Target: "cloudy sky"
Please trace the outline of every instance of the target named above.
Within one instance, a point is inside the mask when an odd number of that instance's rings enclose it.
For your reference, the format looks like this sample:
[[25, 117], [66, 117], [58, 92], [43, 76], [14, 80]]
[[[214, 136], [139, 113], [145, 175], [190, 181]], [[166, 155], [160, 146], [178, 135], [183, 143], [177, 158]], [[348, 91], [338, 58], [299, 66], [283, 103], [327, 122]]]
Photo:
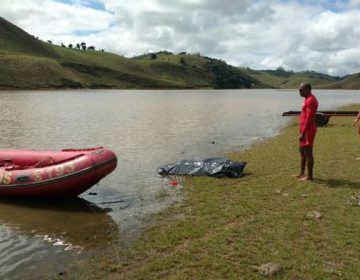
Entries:
[[0, 16], [43, 40], [51, 40], [57, 44], [64, 44], [85, 42], [89, 45], [128, 57], [145, 53], [166, 50], [176, 53], [183, 51], [192, 53], [197, 52], [207, 56], [222, 59], [235, 66], [245, 66], [254, 69], [274, 69], [281, 66], [288, 70], [300, 71], [305, 70], [313, 70], [333, 75], [342, 75], [360, 72], [360, 0], [321, 0], [317, 1], [301, 0], [164, 0], [0, 0]]

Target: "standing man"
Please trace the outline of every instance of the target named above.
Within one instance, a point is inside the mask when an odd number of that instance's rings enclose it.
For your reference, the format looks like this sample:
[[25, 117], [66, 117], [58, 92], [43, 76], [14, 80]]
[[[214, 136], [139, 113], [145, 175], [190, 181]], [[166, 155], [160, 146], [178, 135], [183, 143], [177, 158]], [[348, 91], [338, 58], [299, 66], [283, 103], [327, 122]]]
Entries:
[[[313, 168], [314, 164], [313, 149], [313, 144], [317, 129], [315, 119], [316, 114], [318, 107], [318, 102], [316, 98], [311, 91], [311, 84], [307, 83], [300, 83], [299, 90], [300, 96], [305, 98], [299, 120], [300, 127], [300, 132], [299, 141], [300, 145], [301, 165], [301, 169], [298, 178], [303, 181], [309, 180], [313, 180]], [[307, 167], [308, 174], [305, 177], [305, 167]]]

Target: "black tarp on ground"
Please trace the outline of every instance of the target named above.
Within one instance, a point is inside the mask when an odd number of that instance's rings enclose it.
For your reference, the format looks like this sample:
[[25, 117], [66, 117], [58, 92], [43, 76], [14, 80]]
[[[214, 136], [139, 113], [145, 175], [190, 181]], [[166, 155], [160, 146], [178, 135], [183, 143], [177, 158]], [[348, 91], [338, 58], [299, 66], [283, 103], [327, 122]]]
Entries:
[[210, 158], [202, 161], [186, 160], [182, 160], [178, 162], [171, 164], [160, 166], [157, 170], [158, 175], [182, 175], [203, 176], [226, 177], [235, 178], [239, 178], [243, 174], [243, 170], [246, 164], [245, 162], [235, 162], [228, 159], [222, 158]]

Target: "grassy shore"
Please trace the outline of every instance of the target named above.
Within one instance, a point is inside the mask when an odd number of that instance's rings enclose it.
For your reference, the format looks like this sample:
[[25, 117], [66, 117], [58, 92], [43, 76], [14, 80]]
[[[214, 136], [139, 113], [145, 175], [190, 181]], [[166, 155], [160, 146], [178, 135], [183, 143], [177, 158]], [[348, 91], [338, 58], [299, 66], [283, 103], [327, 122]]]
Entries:
[[[99, 257], [94, 260], [91, 276], [86, 273], [82, 274], [82, 278], [127, 279], [267, 279], [257, 269], [260, 265], [271, 262], [278, 264], [283, 269], [272, 277], [276, 279], [358, 279], [360, 272], [359, 260], [360, 256], [360, 206], [351, 205], [358, 202], [354, 196], [360, 196], [360, 140], [352, 123], [353, 118], [332, 117], [327, 127], [319, 128], [314, 149], [315, 161], [315, 182], [300, 182], [291, 175], [299, 173], [298, 130], [296, 122], [287, 127], [279, 136], [255, 145], [248, 150], [230, 155], [233, 160], [247, 161], [246, 176], [239, 179], [220, 179], [200, 177], [186, 178], [183, 189], [185, 201], [158, 215], [155, 225], [150, 227], [135, 244], [125, 251], [119, 251], [112, 258]], [[343, 109], [356, 110], [360, 106], [351, 106]], [[313, 217], [314, 210], [321, 214], [320, 218]]]

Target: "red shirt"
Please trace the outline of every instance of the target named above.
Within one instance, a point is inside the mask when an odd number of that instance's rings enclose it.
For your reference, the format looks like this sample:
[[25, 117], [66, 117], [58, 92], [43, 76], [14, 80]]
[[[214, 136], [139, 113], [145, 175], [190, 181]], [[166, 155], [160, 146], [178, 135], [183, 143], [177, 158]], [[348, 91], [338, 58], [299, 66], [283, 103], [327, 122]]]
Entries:
[[315, 117], [318, 107], [318, 102], [315, 96], [311, 94], [305, 98], [300, 116], [300, 133], [305, 133], [311, 130], [312, 131], [316, 130], [316, 126]]

